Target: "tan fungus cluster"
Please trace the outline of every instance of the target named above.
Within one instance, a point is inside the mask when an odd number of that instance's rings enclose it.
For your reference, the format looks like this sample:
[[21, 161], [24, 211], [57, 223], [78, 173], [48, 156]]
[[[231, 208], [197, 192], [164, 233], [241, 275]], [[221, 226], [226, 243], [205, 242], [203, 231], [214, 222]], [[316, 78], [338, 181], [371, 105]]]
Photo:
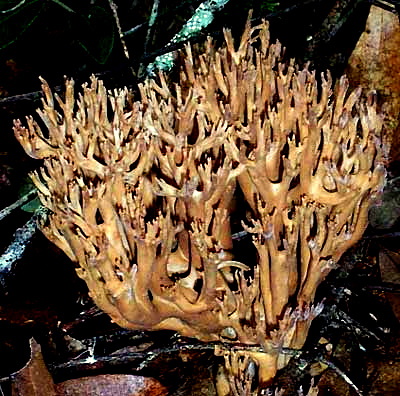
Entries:
[[[204, 341], [224, 341], [262, 347], [262, 351], [250, 353], [222, 351], [229, 372], [239, 376], [249, 358], [257, 364], [261, 381], [266, 381], [287, 363], [287, 357], [278, 353], [280, 347], [302, 348], [311, 322], [320, 308], [312, 305], [316, 289], [345, 251], [361, 237], [367, 225], [367, 211], [373, 197], [383, 187], [384, 173], [381, 139], [382, 122], [372, 94], [365, 103], [360, 100], [361, 89], [347, 95], [348, 83], [345, 77], [341, 78], [332, 96], [330, 75], [322, 74], [320, 88], [314, 72], [281, 62], [281, 44], [270, 44], [268, 25], [264, 20], [259, 26], [246, 25], [239, 47], [235, 49], [230, 30], [224, 30], [225, 44], [217, 50], [209, 38], [200, 56], [194, 57], [188, 44], [178, 84], [167, 84], [163, 74], [140, 85], [141, 100], [130, 104], [128, 89], [107, 92], [101, 81], [93, 78], [76, 100], [73, 80], [67, 81], [64, 101], [52, 94], [47, 83], [42, 79], [45, 98], [39, 114], [47, 130], [43, 130], [31, 117], [27, 118], [28, 129], [16, 120], [14, 128], [16, 137], [30, 156], [43, 160], [44, 166], [32, 175], [42, 203], [52, 213], [43, 228], [45, 235], [79, 265], [78, 274], [87, 283], [92, 299], [119, 325], [132, 329], [170, 329]], [[253, 252], [249, 246], [249, 263], [236, 260], [232, 234], [233, 224], [252, 236]]]

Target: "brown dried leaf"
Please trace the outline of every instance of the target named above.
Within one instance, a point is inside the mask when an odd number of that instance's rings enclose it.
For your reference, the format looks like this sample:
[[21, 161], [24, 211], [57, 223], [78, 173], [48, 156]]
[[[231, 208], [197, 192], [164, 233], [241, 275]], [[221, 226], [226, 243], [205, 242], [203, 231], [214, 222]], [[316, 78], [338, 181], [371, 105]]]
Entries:
[[[400, 285], [400, 254], [392, 251], [381, 251], [379, 254], [379, 261], [381, 276], [382, 281]], [[385, 295], [391, 305], [393, 312], [398, 320], [400, 321], [400, 294], [387, 292]]]
[[113, 396], [117, 395], [136, 396], [165, 396], [168, 394], [168, 390], [155, 379], [141, 376], [115, 374], [117, 375], [100, 375], [92, 377], [83, 377], [66, 381], [57, 385], [57, 390], [59, 395], [74, 396], [82, 396], [86, 395], [97, 396]]
[[31, 358], [25, 367], [13, 375], [12, 394], [14, 396], [40, 396], [44, 395], [49, 396], [55, 396], [57, 395], [52, 377], [48, 371], [43, 359], [40, 345], [32, 337], [30, 340], [31, 354]]
[[95, 396], [112, 396], [116, 395], [137, 396], [166, 396], [169, 392], [162, 384], [155, 379], [146, 377], [130, 375], [101, 375], [68, 380], [62, 383], [55, 385], [51, 376], [44, 362], [40, 346], [32, 337], [30, 341], [31, 351], [31, 357], [27, 365], [22, 369], [13, 375], [12, 396], [84, 396], [88, 395]]
[[391, 156], [394, 159], [400, 159], [400, 143], [398, 138], [399, 126], [400, 98], [400, 79], [398, 75], [398, 70], [400, 70], [400, 28], [398, 16], [388, 11], [376, 6], [372, 5], [370, 10], [365, 29], [360, 38], [350, 58], [345, 72], [348, 75], [350, 82], [356, 86], [360, 85], [364, 89], [370, 90], [374, 89], [378, 92], [384, 104], [385, 113], [386, 139], [392, 143]]

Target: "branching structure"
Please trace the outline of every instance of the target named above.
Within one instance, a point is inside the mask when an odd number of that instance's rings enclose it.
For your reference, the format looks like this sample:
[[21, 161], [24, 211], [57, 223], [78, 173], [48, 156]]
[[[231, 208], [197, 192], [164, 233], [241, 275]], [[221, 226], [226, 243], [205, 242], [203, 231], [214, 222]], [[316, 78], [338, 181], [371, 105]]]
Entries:
[[[17, 120], [14, 127], [15, 135], [30, 156], [44, 160], [44, 167], [32, 175], [43, 205], [51, 210], [49, 222], [42, 227], [45, 235], [79, 265], [78, 274], [87, 283], [92, 299], [121, 326], [134, 329], [170, 329], [204, 341], [222, 341], [258, 347], [257, 351], [219, 350], [225, 357], [225, 370], [233, 392], [237, 392], [250, 369], [256, 367], [260, 386], [272, 378], [289, 358], [279, 353], [281, 347], [302, 348], [312, 320], [322, 307], [312, 305], [316, 288], [338, 261], [343, 253], [360, 238], [367, 224], [368, 205], [383, 186], [384, 170], [380, 137], [382, 124], [373, 95], [363, 104], [360, 89], [347, 96], [348, 82], [343, 76], [332, 99], [330, 75], [322, 76], [322, 87], [318, 88], [314, 72], [281, 63], [281, 44], [269, 44], [268, 24], [264, 21], [258, 26], [246, 25], [239, 47], [235, 49], [230, 31], [225, 30], [225, 46], [215, 50], [210, 38], [200, 56], [194, 57], [190, 46], [186, 47], [179, 83], [172, 85], [160, 74], [158, 81], [148, 80], [140, 86], [141, 100], [130, 104], [127, 89], [107, 93], [101, 82], [94, 78], [75, 102], [73, 81], [67, 82], [65, 100], [55, 97], [62, 112], [57, 111], [49, 85], [42, 79], [45, 98], [39, 114], [49, 133], [45, 133], [31, 117], [26, 128]], [[253, 249], [247, 262], [239, 262], [235, 256], [231, 229], [239, 204], [245, 216], [235, 222], [253, 237]]]

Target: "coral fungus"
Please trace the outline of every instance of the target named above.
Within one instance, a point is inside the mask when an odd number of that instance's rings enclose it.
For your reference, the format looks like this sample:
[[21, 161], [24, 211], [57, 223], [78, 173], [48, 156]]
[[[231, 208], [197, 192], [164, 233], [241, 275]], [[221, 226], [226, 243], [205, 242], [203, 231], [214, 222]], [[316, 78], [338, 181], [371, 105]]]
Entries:
[[[312, 320], [322, 306], [313, 304], [316, 288], [338, 261], [343, 253], [360, 238], [366, 227], [368, 206], [384, 181], [383, 155], [380, 140], [382, 125], [373, 94], [363, 103], [360, 88], [348, 95], [348, 81], [342, 76], [332, 96], [330, 74], [322, 74], [319, 88], [314, 72], [281, 62], [281, 44], [270, 44], [268, 24], [264, 21], [253, 28], [248, 21], [237, 50], [229, 30], [224, 30], [225, 44], [217, 50], [208, 39], [200, 56], [193, 56], [191, 47], [187, 44], [178, 84], [168, 84], [163, 74], [140, 85], [141, 100], [129, 104], [127, 88], [108, 93], [101, 82], [93, 77], [90, 85], [83, 85], [83, 94], [75, 101], [73, 80], [67, 81], [64, 101], [55, 95], [60, 111], [46, 82], [42, 79], [45, 98], [39, 114], [48, 131], [44, 133], [33, 118], [27, 118], [28, 129], [16, 120], [14, 128], [16, 137], [30, 156], [44, 160], [44, 167], [32, 175], [42, 203], [50, 212], [48, 223], [43, 225], [44, 234], [79, 265], [78, 274], [87, 283], [92, 299], [119, 325], [132, 329], [170, 329], [204, 341], [238, 342], [257, 348], [252, 351], [218, 350], [225, 357], [226, 373], [240, 378], [248, 367], [257, 367], [260, 384], [265, 383], [288, 361], [287, 357], [279, 353], [281, 347], [302, 348]], [[253, 238], [246, 260], [238, 260], [232, 235], [232, 226]]]

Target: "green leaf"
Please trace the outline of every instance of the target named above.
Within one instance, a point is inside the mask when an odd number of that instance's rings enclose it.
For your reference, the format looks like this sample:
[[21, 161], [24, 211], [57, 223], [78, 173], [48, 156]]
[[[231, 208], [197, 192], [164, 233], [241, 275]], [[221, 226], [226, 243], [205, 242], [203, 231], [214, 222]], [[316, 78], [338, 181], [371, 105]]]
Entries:
[[0, 49], [2, 49], [13, 43], [21, 35], [29, 28], [39, 15], [43, 7], [45, 2], [37, 0], [31, 0], [29, 1], [0, 1]]
[[41, 205], [41, 203], [38, 197], [35, 197], [35, 198], [25, 204], [21, 207], [22, 210], [29, 213], [34, 213]]
[[110, 12], [105, 11], [102, 7], [95, 6], [90, 7], [90, 14], [87, 16], [81, 16], [75, 20], [78, 22], [76, 34], [79, 43], [84, 50], [100, 64], [104, 64], [110, 56], [114, 43], [114, 20]]
[[269, 0], [262, 2], [260, 8], [261, 13], [264, 14], [272, 12], [276, 10], [280, 4], [281, 3], [274, 1]]
[[[18, 194], [19, 198], [23, 197], [24, 196], [34, 189], [35, 189], [35, 187], [32, 181], [29, 177], [26, 177], [23, 181], [21, 185], [18, 190]], [[40, 207], [41, 203], [37, 195], [35, 197], [23, 205], [22, 204], [21, 209], [27, 212], [32, 213], [34, 212]]]

